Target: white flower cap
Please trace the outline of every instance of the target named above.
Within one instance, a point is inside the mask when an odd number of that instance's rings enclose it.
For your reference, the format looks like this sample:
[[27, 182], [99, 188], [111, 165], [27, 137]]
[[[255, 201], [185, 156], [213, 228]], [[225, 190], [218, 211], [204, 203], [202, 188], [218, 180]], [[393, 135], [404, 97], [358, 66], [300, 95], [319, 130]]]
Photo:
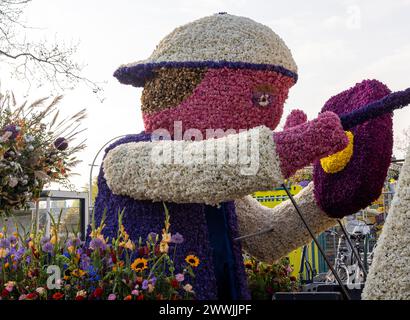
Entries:
[[153, 69], [161, 67], [204, 67], [219, 68], [223, 67], [238, 68], [246, 68], [262, 70], [266, 69], [280, 72], [297, 80], [297, 67], [289, 49], [281, 38], [268, 27], [245, 17], [241, 17], [223, 13], [213, 15], [202, 18], [179, 27], [174, 30], [161, 41], [148, 59], [121, 66], [114, 74], [120, 82], [137, 86], [143, 86], [145, 80], [151, 76]]

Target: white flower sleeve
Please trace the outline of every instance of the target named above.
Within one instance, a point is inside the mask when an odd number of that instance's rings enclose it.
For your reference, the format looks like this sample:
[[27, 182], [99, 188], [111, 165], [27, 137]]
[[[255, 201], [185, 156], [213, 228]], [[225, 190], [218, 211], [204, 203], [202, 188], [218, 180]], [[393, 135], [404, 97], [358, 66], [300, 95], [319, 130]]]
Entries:
[[[305, 226], [302, 222], [290, 200], [285, 201], [273, 208], [268, 208], [263, 206], [255, 199], [250, 196], [235, 201], [239, 232], [240, 236], [251, 234], [272, 227], [273, 231], [265, 234], [249, 238], [242, 240], [242, 246], [244, 250], [253, 256], [263, 261], [271, 263], [283, 257], [292, 251], [312, 240]], [[313, 192], [314, 186], [312, 181], [310, 184], [294, 197], [296, 201], [300, 206], [303, 216], [316, 235], [335, 225], [338, 221], [329, 217], [320, 209], [316, 203]]]
[[283, 179], [281, 172], [279, 159], [276, 153], [273, 137], [273, 132], [264, 125], [250, 130], [216, 139], [211, 139], [200, 141], [178, 141], [166, 140], [146, 142], [133, 142], [120, 145], [108, 152], [103, 163], [104, 174], [108, 186], [114, 194], [129, 196], [137, 200], [169, 201], [177, 203], [201, 203], [216, 205], [222, 202], [237, 199], [258, 190], [267, 190], [281, 183]]

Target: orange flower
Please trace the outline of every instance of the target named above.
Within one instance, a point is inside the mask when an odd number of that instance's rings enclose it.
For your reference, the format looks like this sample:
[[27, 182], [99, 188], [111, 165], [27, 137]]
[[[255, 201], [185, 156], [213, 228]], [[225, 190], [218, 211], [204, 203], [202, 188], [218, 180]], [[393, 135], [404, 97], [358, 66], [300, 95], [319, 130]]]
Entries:
[[86, 272], [80, 269], [76, 269], [72, 271], [71, 274], [73, 276], [79, 278], [83, 277], [86, 273]]
[[130, 295], [128, 295], [123, 299], [127, 301], [132, 300], [132, 296]]

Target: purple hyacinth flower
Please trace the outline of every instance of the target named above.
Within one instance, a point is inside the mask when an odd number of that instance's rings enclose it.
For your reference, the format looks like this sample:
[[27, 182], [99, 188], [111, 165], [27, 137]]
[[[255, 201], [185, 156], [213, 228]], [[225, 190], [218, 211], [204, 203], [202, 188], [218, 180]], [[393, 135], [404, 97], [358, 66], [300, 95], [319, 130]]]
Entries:
[[90, 267], [91, 260], [90, 257], [84, 254], [82, 255], [81, 256], [80, 265], [81, 269], [86, 270]]
[[171, 243], [180, 244], [184, 242], [184, 238], [181, 234], [177, 232], [177, 233], [171, 236]]
[[147, 237], [147, 239], [148, 241], [151, 237], [152, 241], [153, 241], [155, 242], [158, 235], [158, 234], [154, 232], [150, 232]]
[[89, 247], [93, 250], [97, 250], [100, 249], [104, 250], [106, 249], [106, 245], [104, 241], [103, 240], [98, 238], [91, 239]]
[[152, 277], [149, 281], [153, 286], [155, 286], [157, 279], [156, 277]]
[[142, 284], [142, 289], [146, 290], [148, 288], [148, 284], [149, 284], [148, 280], [144, 280]]
[[13, 235], [8, 238], [11, 244], [11, 245], [15, 245], [17, 243], [18, 239]]
[[47, 253], [52, 253], [54, 249], [54, 245], [52, 243], [48, 242], [46, 242], [46, 243], [42, 245], [42, 250]]
[[54, 142], [54, 145], [57, 150], [62, 151], [66, 150], [68, 147], [68, 143], [66, 139], [62, 137], [58, 137]]
[[50, 237], [46, 236], [43, 236], [40, 240], [40, 244], [43, 245], [50, 241]]
[[71, 239], [68, 241], [66, 246], [69, 247], [77, 247], [81, 244], [81, 240], [78, 238], [73, 238], [75, 239]]
[[11, 244], [10, 240], [6, 238], [4, 239], [0, 239], [0, 248], [7, 249], [9, 249]]

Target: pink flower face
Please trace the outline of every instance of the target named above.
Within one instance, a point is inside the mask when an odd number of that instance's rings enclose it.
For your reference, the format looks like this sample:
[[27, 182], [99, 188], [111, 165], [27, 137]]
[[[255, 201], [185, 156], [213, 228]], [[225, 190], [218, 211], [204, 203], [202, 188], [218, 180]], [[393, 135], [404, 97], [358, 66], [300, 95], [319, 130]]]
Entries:
[[241, 69], [224, 69], [210, 69], [206, 71], [201, 82], [195, 88], [192, 93], [183, 99], [178, 105], [152, 112], [145, 112], [143, 115], [146, 132], [152, 132], [158, 129], [166, 129], [173, 135], [175, 121], [181, 121], [183, 133], [189, 129], [198, 129], [205, 135], [207, 129], [221, 129], [225, 131], [229, 129], [239, 130], [252, 128], [257, 126], [264, 125], [272, 129], [276, 128], [282, 116], [284, 103], [287, 98], [289, 88], [294, 84], [294, 79], [288, 77], [273, 71], [265, 71]]

